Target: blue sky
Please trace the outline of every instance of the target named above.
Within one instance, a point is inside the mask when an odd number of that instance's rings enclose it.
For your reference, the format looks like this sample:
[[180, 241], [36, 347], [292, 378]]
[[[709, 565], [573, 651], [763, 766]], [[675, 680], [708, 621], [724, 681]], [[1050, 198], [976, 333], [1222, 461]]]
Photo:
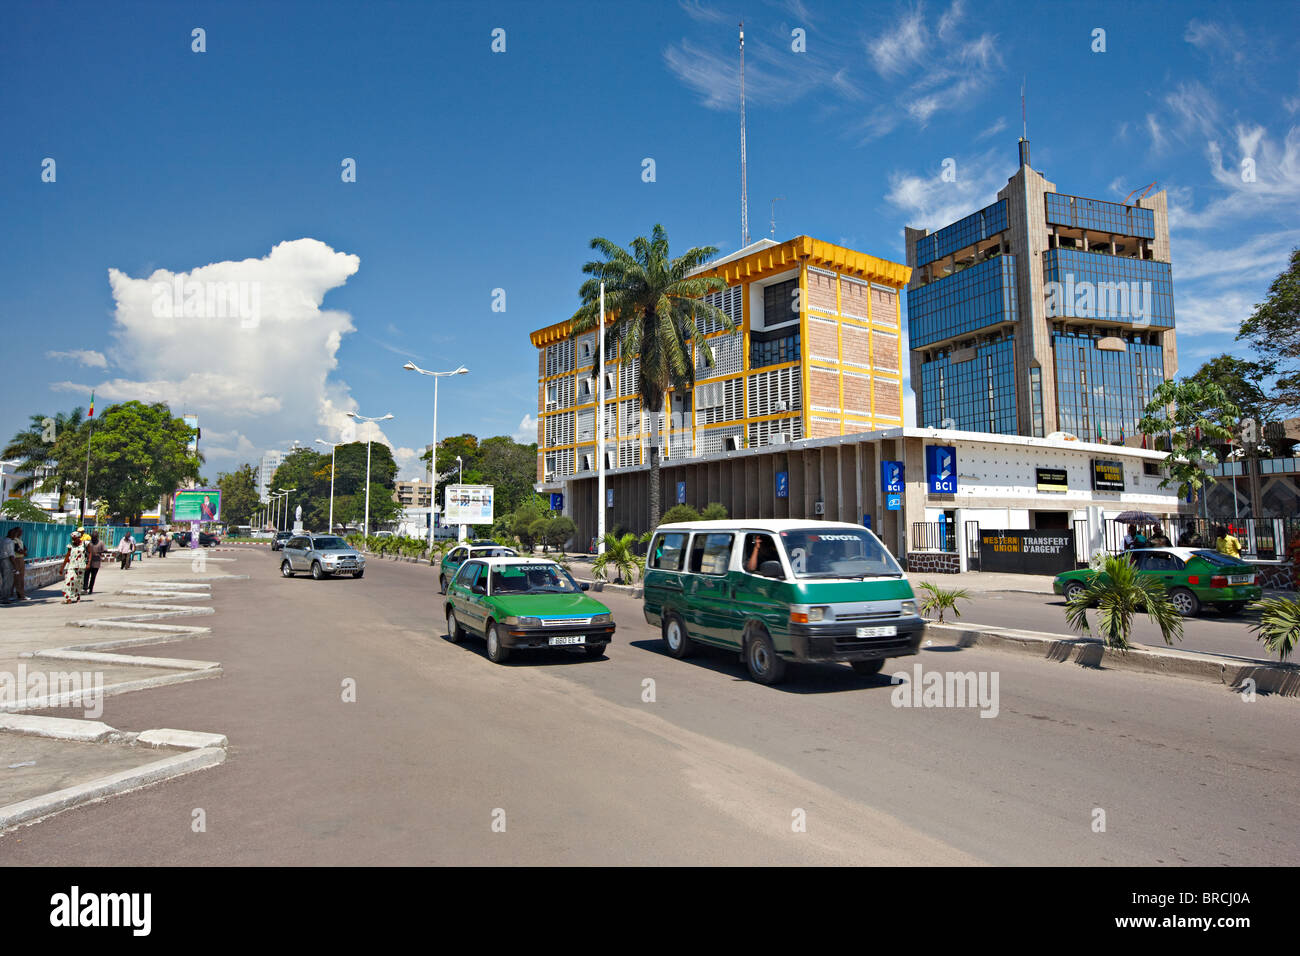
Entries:
[[[735, 5], [687, 3], [513, 4], [12, 4], [0, 31], [0, 80], [6, 93], [6, 148], [0, 154], [5, 382], [0, 435], [13, 435], [33, 413], [117, 400], [162, 398], [201, 417], [209, 476], [295, 440], [343, 438], [344, 411], [396, 416], [383, 430], [407, 467], [432, 432], [432, 380], [399, 370], [408, 358], [429, 369], [471, 368], [439, 389], [439, 433], [523, 434], [536, 411], [536, 356], [527, 332], [571, 315], [592, 235], [625, 242], [662, 221], [676, 249], [709, 243], [729, 252], [740, 244]], [[1115, 200], [1154, 181], [1169, 192], [1180, 364], [1185, 373], [1223, 350], [1300, 238], [1300, 14], [1293, 3], [807, 3], [791, 0], [746, 5], [750, 236], [768, 235], [769, 199], [777, 195], [777, 238], [804, 233], [901, 261], [903, 225], [938, 226], [989, 202], [1014, 171], [1024, 75], [1033, 163], [1065, 192]], [[153, 280], [200, 269], [196, 277], [262, 283], [258, 322], [193, 320], [150, 313]], [[356, 160], [356, 183], [340, 181], [345, 158]], [[205, 30], [206, 53], [191, 51], [193, 28]], [[493, 29], [505, 29], [505, 53], [491, 51]], [[939, 178], [947, 158], [956, 160], [956, 182]], [[806, 53], [792, 50], [793, 30], [805, 30]], [[655, 182], [642, 181], [643, 159], [655, 160]], [[493, 311], [493, 289], [505, 289], [505, 312]], [[55, 182], [42, 182], [44, 159], [54, 159]], [[1105, 30], [1105, 52], [1093, 52], [1095, 29]], [[1254, 181], [1242, 177], [1242, 160], [1254, 160]]]

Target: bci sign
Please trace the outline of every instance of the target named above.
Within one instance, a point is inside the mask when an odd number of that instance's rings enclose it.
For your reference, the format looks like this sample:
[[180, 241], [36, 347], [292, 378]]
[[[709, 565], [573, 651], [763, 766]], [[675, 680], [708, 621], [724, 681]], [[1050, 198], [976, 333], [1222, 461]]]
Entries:
[[957, 460], [955, 446], [943, 446], [931, 445], [925, 447], [928, 491], [932, 494], [954, 494], [957, 490]]

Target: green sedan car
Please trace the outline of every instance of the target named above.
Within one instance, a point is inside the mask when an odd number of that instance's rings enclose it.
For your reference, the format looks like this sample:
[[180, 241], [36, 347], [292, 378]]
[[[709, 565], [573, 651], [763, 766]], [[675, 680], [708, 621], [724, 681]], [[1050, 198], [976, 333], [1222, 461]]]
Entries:
[[469, 633], [485, 638], [488, 658], [497, 664], [507, 660], [512, 650], [580, 646], [589, 658], [602, 656], [616, 629], [609, 608], [583, 593], [589, 585], [579, 583], [554, 561], [516, 556], [472, 558], [464, 562], [447, 587], [445, 606], [448, 639], [456, 644]]
[[[1125, 553], [1135, 564], [1141, 574], [1160, 580], [1166, 588], [1170, 601], [1183, 617], [1196, 615], [1203, 606], [1211, 606], [1226, 614], [1239, 614], [1249, 602], [1258, 601], [1262, 594], [1255, 567], [1212, 549], [1174, 548], [1135, 549]], [[1085, 589], [1098, 572], [1087, 568], [1061, 573], [1054, 579], [1054, 593], [1070, 598]]]

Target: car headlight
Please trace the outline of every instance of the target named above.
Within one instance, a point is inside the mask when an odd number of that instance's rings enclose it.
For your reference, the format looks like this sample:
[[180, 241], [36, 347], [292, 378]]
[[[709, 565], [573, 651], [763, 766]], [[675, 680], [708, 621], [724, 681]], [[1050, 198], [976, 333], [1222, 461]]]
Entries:
[[541, 626], [541, 619], [533, 616], [507, 616], [502, 619], [502, 623], [508, 626], [527, 627], [537, 627]]
[[903, 615], [915, 615], [917, 612], [915, 600], [907, 600], [902, 602], [900, 612]]
[[591, 619], [591, 624], [607, 624], [612, 623], [612, 615], [608, 613], [594, 615]]

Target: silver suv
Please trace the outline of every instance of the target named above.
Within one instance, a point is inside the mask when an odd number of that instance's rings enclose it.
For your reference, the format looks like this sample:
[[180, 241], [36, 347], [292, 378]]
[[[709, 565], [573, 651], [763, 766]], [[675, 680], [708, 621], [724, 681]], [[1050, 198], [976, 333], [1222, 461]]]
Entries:
[[283, 546], [283, 556], [280, 568], [283, 577], [293, 577], [296, 572], [309, 572], [316, 581], [335, 574], [349, 574], [355, 578], [362, 578], [366, 559], [342, 538], [336, 535], [318, 534], [303, 534], [291, 537]]

